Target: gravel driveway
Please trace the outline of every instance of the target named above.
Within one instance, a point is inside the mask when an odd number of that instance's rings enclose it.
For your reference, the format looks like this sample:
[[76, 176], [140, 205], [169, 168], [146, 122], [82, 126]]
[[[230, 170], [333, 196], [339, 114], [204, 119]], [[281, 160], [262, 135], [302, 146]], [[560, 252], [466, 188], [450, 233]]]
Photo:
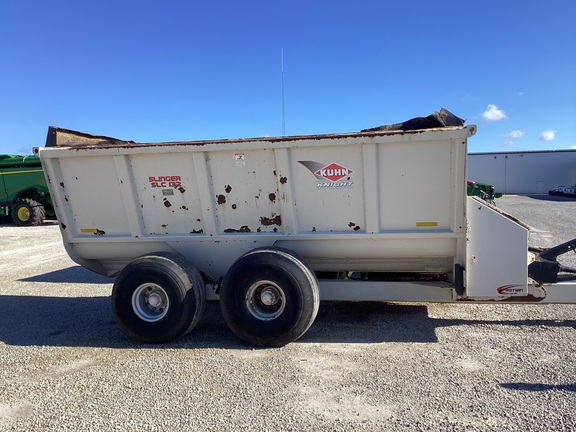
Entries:
[[[57, 223], [50, 222], [40, 227], [19, 228], [6, 223], [0, 224], [0, 431], [165, 431], [180, 430], [209, 431], [381, 431], [385, 430], [478, 431], [576, 431], [576, 305], [524, 305], [340, 303], [323, 303], [315, 323], [302, 339], [279, 349], [253, 349], [240, 343], [226, 326], [216, 303], [211, 302], [201, 323], [189, 336], [164, 346], [140, 345], [127, 338], [113, 319], [110, 302], [112, 280], [89, 272], [73, 263], [64, 252]], [[496, 204], [534, 227], [531, 244], [549, 246], [575, 237], [576, 200], [542, 196], [504, 196]], [[574, 266], [576, 254], [567, 259]]]

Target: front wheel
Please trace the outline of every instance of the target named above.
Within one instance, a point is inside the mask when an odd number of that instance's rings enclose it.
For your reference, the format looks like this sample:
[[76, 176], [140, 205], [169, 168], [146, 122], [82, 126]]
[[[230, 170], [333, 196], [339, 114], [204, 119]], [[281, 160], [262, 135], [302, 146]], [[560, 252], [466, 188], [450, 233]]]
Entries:
[[43, 223], [45, 216], [45, 211], [43, 206], [38, 202], [29, 198], [24, 198], [16, 201], [11, 210], [12, 219], [15, 224], [21, 226], [35, 226]]
[[280, 347], [301, 337], [309, 328], [315, 319], [319, 305], [319, 292], [317, 278], [307, 265], [289, 251], [273, 248], [254, 249], [235, 262], [224, 277], [220, 292], [220, 303], [224, 318], [232, 331], [243, 341], [255, 346], [263, 346]]
[[198, 322], [203, 312], [206, 300], [203, 280], [199, 272], [183, 256], [173, 253], [159, 252], [137, 258], [128, 264], [120, 273], [115, 281], [112, 292], [112, 302], [113, 312], [118, 323], [128, 335], [137, 340], [147, 343], [161, 343], [168, 342], [189, 333]]

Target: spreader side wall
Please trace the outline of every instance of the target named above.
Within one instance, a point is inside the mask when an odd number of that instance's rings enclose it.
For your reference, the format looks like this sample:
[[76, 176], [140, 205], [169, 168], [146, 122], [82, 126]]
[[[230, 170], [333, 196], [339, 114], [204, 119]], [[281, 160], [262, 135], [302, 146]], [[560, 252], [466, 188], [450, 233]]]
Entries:
[[165, 250], [178, 251], [187, 257], [201, 270], [214, 279], [220, 278], [241, 254], [259, 246], [282, 246], [296, 251], [317, 271], [365, 271], [452, 272], [455, 263], [465, 265], [466, 221], [465, 193], [466, 143], [475, 128], [467, 127], [399, 133], [332, 135], [290, 138], [131, 145], [124, 144], [100, 146], [47, 148], [40, 151], [56, 206], [65, 244], [72, 258], [93, 270], [111, 275], [143, 253]]

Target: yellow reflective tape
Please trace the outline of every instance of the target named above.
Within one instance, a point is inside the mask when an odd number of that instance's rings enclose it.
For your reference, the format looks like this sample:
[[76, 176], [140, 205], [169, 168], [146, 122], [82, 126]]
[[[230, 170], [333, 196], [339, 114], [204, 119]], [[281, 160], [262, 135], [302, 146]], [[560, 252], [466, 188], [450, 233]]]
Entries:
[[18, 174], [33, 173], [38, 172], [42, 172], [42, 169], [39, 169], [35, 170], [18, 171], [4, 172], [0, 172], [1, 175]]
[[416, 226], [419, 227], [436, 227], [438, 226], [438, 222], [416, 222]]
[[97, 229], [95, 228], [81, 228], [80, 231], [82, 233], [96, 233], [97, 231]]

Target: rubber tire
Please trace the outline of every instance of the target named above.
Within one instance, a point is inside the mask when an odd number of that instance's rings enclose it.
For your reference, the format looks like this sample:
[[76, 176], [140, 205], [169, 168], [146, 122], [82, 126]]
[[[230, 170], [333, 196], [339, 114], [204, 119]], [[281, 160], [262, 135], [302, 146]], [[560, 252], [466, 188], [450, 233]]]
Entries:
[[[251, 251], [239, 258], [229, 269], [223, 280], [220, 291], [220, 306], [226, 322], [231, 330], [243, 341], [254, 346], [280, 347], [298, 339], [310, 328], [317, 314], [320, 300], [318, 282], [313, 271], [291, 251], [277, 248], [263, 248]], [[256, 317], [249, 309], [247, 298], [251, 286], [260, 281], [271, 281], [282, 289], [285, 300], [284, 308], [278, 317], [266, 320]]]
[[[158, 252], [140, 257], [131, 262], [120, 272], [115, 281], [112, 292], [112, 307], [114, 315], [118, 323], [129, 336], [141, 342], [158, 344], [171, 341], [187, 334], [195, 327], [204, 312], [206, 301], [204, 281], [198, 270], [186, 259], [180, 254], [165, 252]], [[132, 296], [139, 286], [146, 283], [153, 283], [161, 286], [168, 295], [169, 305], [166, 315], [156, 322], [149, 322], [142, 319], [137, 315], [132, 305]]]
[[[11, 216], [14, 223], [19, 226], [36, 226], [42, 224], [45, 218], [45, 208], [38, 202], [29, 198], [25, 198], [23, 199], [18, 199], [12, 207], [11, 210]], [[29, 214], [28, 218], [24, 219], [20, 217], [21, 210]]]

